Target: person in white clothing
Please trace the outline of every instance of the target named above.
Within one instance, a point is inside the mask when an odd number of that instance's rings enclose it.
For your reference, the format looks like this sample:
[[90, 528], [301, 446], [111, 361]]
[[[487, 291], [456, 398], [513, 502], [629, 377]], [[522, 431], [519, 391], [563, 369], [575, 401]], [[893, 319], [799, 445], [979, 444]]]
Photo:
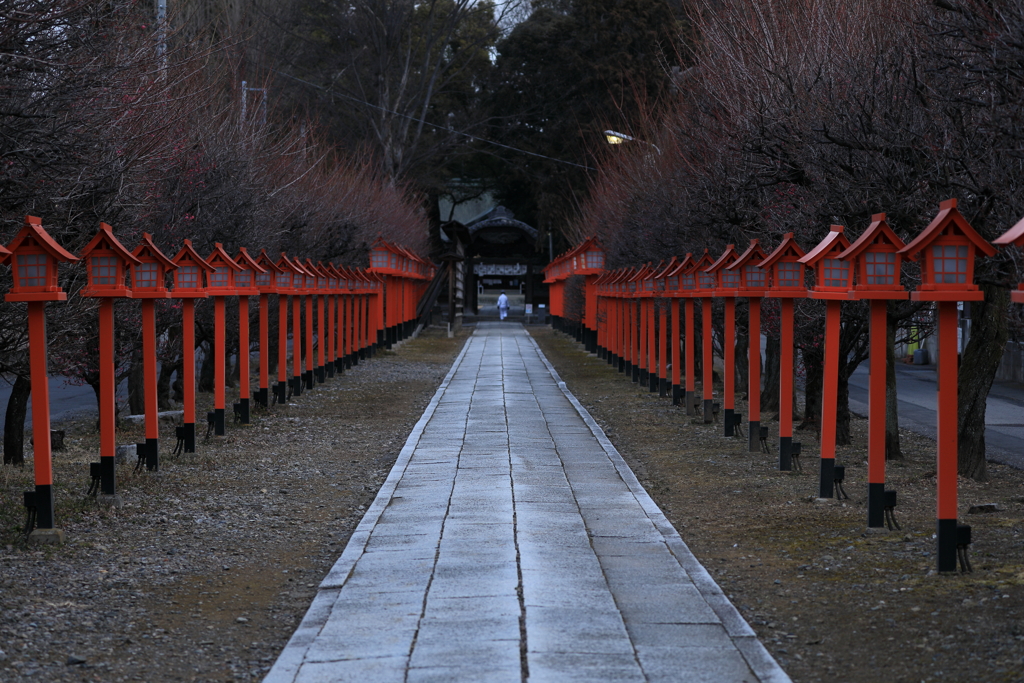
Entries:
[[505, 319], [508, 313], [509, 303], [508, 298], [503, 290], [497, 300], [497, 304], [501, 321]]

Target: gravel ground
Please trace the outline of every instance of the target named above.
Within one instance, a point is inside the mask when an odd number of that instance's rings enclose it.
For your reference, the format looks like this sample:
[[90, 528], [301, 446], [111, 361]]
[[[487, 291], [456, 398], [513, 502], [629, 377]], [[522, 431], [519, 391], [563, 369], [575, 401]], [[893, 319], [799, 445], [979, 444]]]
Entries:
[[[106, 510], [86, 496], [88, 463], [99, 456], [95, 422], [82, 421], [53, 425], [67, 430], [68, 450], [56, 454], [54, 465], [59, 523], [69, 542], [61, 548], [27, 546], [20, 530], [25, 521], [20, 492], [32, 488], [32, 468], [0, 467], [0, 681], [226, 681], [262, 679], [308, 607], [320, 580], [334, 563], [464, 341], [465, 335], [449, 340], [439, 331], [432, 330], [356, 367], [281, 408], [255, 412], [251, 426], [229, 425], [227, 437], [199, 444], [198, 453], [171, 458], [170, 427], [163, 428], [161, 472], [134, 475], [130, 465], [119, 466], [118, 481], [124, 507]], [[130, 444], [142, 439], [141, 427], [123, 428], [117, 441]], [[213, 401], [210, 395], [200, 395], [200, 403]]]
[[[746, 440], [721, 437], [722, 424], [704, 425], [656, 394], [643, 391], [563, 335], [537, 327], [531, 331], [568, 386], [593, 415], [698, 558], [713, 575], [794, 681], [917, 683], [921, 681], [1007, 682], [1024, 681], [1024, 472], [990, 463], [991, 482], [959, 481], [960, 520], [973, 526], [973, 575], [935, 574], [935, 442], [906, 431], [900, 432], [906, 460], [888, 464], [888, 488], [896, 488], [900, 499], [896, 514], [903, 531], [866, 533], [866, 420], [854, 419], [854, 444], [839, 448], [837, 464], [846, 464], [848, 501], [816, 503], [819, 447], [815, 435], [802, 431], [795, 438], [803, 443], [804, 474], [777, 471], [777, 454], [747, 453]], [[999, 512], [967, 515], [970, 506], [996, 502]], [[775, 440], [778, 423], [762, 421]], [[743, 401], [735, 409], [748, 414]]]

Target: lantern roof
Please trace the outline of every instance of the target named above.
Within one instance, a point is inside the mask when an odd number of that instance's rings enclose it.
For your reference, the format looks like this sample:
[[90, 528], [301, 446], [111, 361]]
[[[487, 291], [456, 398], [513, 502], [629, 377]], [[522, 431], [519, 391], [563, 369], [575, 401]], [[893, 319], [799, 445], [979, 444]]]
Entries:
[[207, 272], [212, 272], [215, 270], [213, 266], [200, 256], [192, 244], [191, 239], [184, 239], [182, 247], [172, 260], [178, 266], [188, 261], [193, 262]]
[[728, 244], [722, 255], [703, 271], [710, 274], [718, 273], [718, 271], [732, 263], [738, 257], [734, 244]]
[[691, 253], [687, 253], [682, 259], [678, 259], [673, 268], [667, 275], [670, 276], [678, 276], [694, 266], [694, 261]]
[[278, 273], [283, 271], [284, 269], [278, 266], [268, 254], [267, 255], [266, 249], [261, 249], [260, 254], [256, 257], [256, 261], [264, 271], [268, 271], [272, 273]]
[[297, 265], [297, 261], [293, 261], [287, 256], [285, 252], [282, 252], [276, 264], [280, 272], [289, 271], [294, 274], [297, 273], [303, 273], [301, 266]]
[[841, 251], [846, 249], [851, 245], [844, 233], [844, 226], [838, 225], [830, 225], [830, 231], [823, 240], [809, 252], [800, 258], [799, 262], [809, 266], [814, 266], [819, 261], [829, 255], [837, 249]]
[[799, 259], [805, 256], [805, 252], [796, 241], [792, 232], [784, 233], [782, 242], [758, 265], [763, 268], [768, 268], [784, 258], [792, 258]]
[[[871, 223], [861, 236], [844, 251], [838, 255], [838, 258], [852, 260], [857, 258], [870, 247], [881, 244], [887, 244], [899, 251], [906, 245], [895, 233], [888, 224], [885, 213], [873, 214]], [[911, 260], [915, 259], [911, 256]]]
[[688, 272], [695, 273], [705, 271], [712, 265], [715, 263], [715, 260], [710, 254], [708, 249], [705, 249], [702, 255], [696, 259], [691, 259], [691, 266]]
[[[759, 243], [759, 239], [751, 239], [750, 244], [747, 249], [732, 262], [724, 267], [729, 270], [736, 270], [748, 264], [758, 266], [765, 259], [765, 254]], [[754, 263], [749, 263], [752, 261], [757, 261]]]
[[27, 246], [34, 245], [40, 248], [51, 257], [60, 262], [76, 263], [80, 259], [64, 249], [43, 229], [40, 217], [26, 216], [23, 226], [12, 241], [7, 247], [8, 253], [5, 257], [15, 253], [20, 249]]
[[98, 249], [106, 249], [112, 251], [120, 258], [127, 263], [137, 265], [141, 264], [141, 260], [133, 254], [114, 236], [111, 226], [105, 223], [101, 222], [98, 232], [84, 248], [79, 258], [86, 258], [94, 251]]
[[673, 255], [668, 262], [662, 261], [665, 265], [653, 276], [657, 280], [666, 278], [671, 272], [675, 270], [679, 262], [677, 257]]
[[1006, 246], [1012, 244], [1020, 247], [1024, 246], [1024, 219], [1021, 220], [999, 237], [993, 240], [992, 244], [1002, 246]]
[[154, 243], [152, 237], [149, 233], [143, 233], [142, 240], [132, 253], [138, 259], [152, 258], [159, 264], [168, 270], [175, 270], [178, 266], [174, 260], [168, 258]]
[[245, 247], [240, 247], [238, 256], [236, 256], [234, 260], [240, 267], [240, 269], [246, 268], [250, 268], [256, 273], [264, 273], [268, 270], [250, 255]]
[[906, 257], [910, 258], [921, 252], [932, 242], [947, 233], [958, 233], [964, 237], [986, 256], [994, 256], [995, 248], [979, 235], [957, 209], [958, 202], [956, 198], [951, 198], [940, 203], [940, 211], [927, 227], [913, 240], [897, 252]]
[[226, 266], [234, 272], [242, 271], [243, 267], [238, 264], [224, 249], [222, 243], [217, 242], [214, 249], [206, 260], [211, 266], [222, 265]]

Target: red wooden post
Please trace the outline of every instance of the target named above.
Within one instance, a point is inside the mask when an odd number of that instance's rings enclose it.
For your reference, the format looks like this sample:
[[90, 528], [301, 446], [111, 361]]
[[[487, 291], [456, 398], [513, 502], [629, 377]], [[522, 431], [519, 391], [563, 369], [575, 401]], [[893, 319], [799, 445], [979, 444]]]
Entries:
[[723, 364], [724, 413], [723, 432], [725, 436], [733, 436], [735, 404], [735, 364], [734, 360], [735, 344], [735, 301], [740, 281], [739, 273], [727, 268], [739, 258], [733, 244], [729, 244], [717, 261], [704, 271], [715, 279], [714, 296], [723, 298], [725, 311], [724, 320]]
[[637, 383], [641, 381], [642, 371], [641, 367], [642, 361], [642, 332], [642, 322], [643, 318], [639, 300], [640, 286], [638, 282], [642, 277], [647, 267], [642, 267], [634, 273], [628, 283], [628, 289], [626, 294], [629, 307], [630, 320], [629, 327], [631, 370], [629, 377], [632, 382]]
[[975, 254], [980, 251], [985, 256], [994, 256], [995, 249], [978, 234], [957, 209], [957, 199], [950, 199], [940, 203], [940, 211], [925, 230], [897, 253], [906, 257], [923, 256], [921, 284], [911, 295], [912, 301], [938, 301], [939, 333], [937, 438], [937, 567], [940, 572], [956, 570], [957, 558], [956, 546], [958, 510], [957, 493], [958, 439], [958, 422], [957, 301], [983, 301], [984, 294], [973, 281]]
[[647, 385], [650, 392], [656, 391], [658, 382], [656, 340], [657, 339], [655, 302], [656, 290], [655, 276], [660, 268], [660, 266], [649, 270], [643, 281], [645, 299], [642, 300], [646, 307], [647, 348], [646, 355]]
[[305, 271], [301, 266], [297, 258], [289, 261], [292, 267], [293, 274], [292, 281], [292, 356], [293, 373], [292, 380], [292, 392], [294, 396], [302, 395], [303, 387], [302, 364], [302, 330], [301, 319], [302, 315], [301, 304], [302, 294], [305, 289]]
[[657, 372], [659, 397], [667, 397], [669, 385], [668, 364], [668, 340], [669, 312], [668, 299], [665, 298], [667, 273], [677, 265], [676, 257], [672, 257], [667, 265], [655, 278], [655, 292], [660, 312], [660, 320], [658, 326], [659, 334], [657, 346], [659, 354]]
[[340, 276], [339, 283], [341, 290], [338, 309], [337, 355], [339, 363], [339, 371], [342, 371], [351, 365], [346, 346], [348, 336], [347, 329], [349, 317], [347, 310], [347, 303], [351, 295], [351, 287], [349, 273], [344, 267], [339, 267]]
[[235, 412], [242, 424], [250, 424], [250, 370], [249, 366], [250, 346], [250, 323], [248, 303], [248, 296], [261, 294], [257, 286], [258, 275], [269, 275], [248, 253], [243, 246], [234, 260], [240, 266], [240, 270], [235, 272], [234, 278], [239, 304], [239, 340], [238, 355], [239, 377], [239, 403], [234, 406]]
[[222, 437], [225, 433], [226, 381], [226, 334], [225, 297], [238, 295], [234, 278], [242, 269], [225, 251], [221, 243], [216, 243], [214, 250], [206, 260], [214, 270], [208, 276], [207, 293], [214, 298], [215, 319], [214, 361], [215, 384], [214, 399], [214, 434]]
[[115, 457], [116, 453], [116, 391], [114, 329], [114, 298], [131, 298], [132, 293], [125, 283], [129, 265], [137, 266], [142, 263], [116, 239], [109, 224], [101, 223], [99, 231], [83, 250], [80, 258], [86, 260], [88, 274], [87, 285], [79, 292], [82, 296], [99, 298], [99, 369], [100, 475], [100, 492], [116, 505], [121, 504], [116, 497]]
[[327, 263], [324, 268], [328, 276], [328, 286], [326, 295], [327, 319], [324, 343], [326, 347], [326, 358], [325, 365], [328, 377], [333, 379], [337, 370], [337, 359], [335, 353], [335, 329], [336, 321], [335, 314], [337, 294], [339, 290], [339, 274], [333, 264]]
[[[183, 447], [184, 452], [195, 452], [195, 397], [196, 393], [195, 370], [195, 331], [194, 308], [195, 299], [208, 297], [204, 284], [204, 273], [208, 278], [214, 269], [195, 251], [190, 240], [185, 239], [182, 248], [171, 261], [176, 268], [173, 273], [174, 287], [172, 298], [182, 298], [183, 322], [183, 410], [184, 416], [182, 429]], [[138, 299], [139, 285], [136, 279], [135, 293]], [[135, 255], [142, 257], [139, 246]], [[155, 250], [155, 246], [150, 245], [150, 251]]]
[[760, 305], [767, 286], [764, 270], [759, 266], [766, 256], [757, 239], [753, 239], [745, 252], [725, 270], [737, 273], [739, 279], [738, 295], [746, 297], [749, 305], [748, 322], [748, 415], [748, 450], [754, 452], [760, 450], [761, 342]]
[[765, 259], [760, 263], [760, 268], [769, 274], [771, 284], [766, 296], [780, 299], [780, 357], [779, 470], [786, 471], [792, 470], [793, 439], [794, 319], [794, 298], [804, 298], [807, 293], [804, 281], [804, 265], [798, 261], [806, 254], [795, 240], [792, 233], [786, 233], [780, 245]]
[[868, 405], [869, 409], [868, 467], [868, 527], [880, 527], [884, 526], [885, 472], [886, 387], [887, 361], [887, 322], [886, 299], [907, 299], [908, 293], [900, 286], [901, 258], [899, 252], [905, 245], [886, 223], [886, 214], [873, 214], [870, 226], [839, 258], [853, 262], [854, 279], [853, 298], [870, 300], [869, 375]]
[[48, 381], [48, 363], [45, 312], [45, 304], [49, 301], [66, 301], [66, 295], [58, 284], [58, 263], [63, 262], [75, 263], [79, 259], [62, 248], [44, 230], [38, 217], [26, 216], [24, 225], [2, 254], [4, 259], [12, 265], [13, 285], [4, 299], [9, 302], [27, 302], [31, 383], [33, 448], [35, 486], [36, 528], [29, 537], [33, 542], [62, 544], [64, 540], [63, 531], [55, 528]]
[[682, 373], [680, 348], [681, 344], [681, 319], [684, 305], [682, 299], [686, 293], [683, 287], [683, 273], [691, 268], [693, 263], [691, 254], [687, 254], [682, 260], [677, 261], [666, 276], [666, 288], [670, 303], [672, 320], [671, 351], [672, 376], [671, 380], [673, 405], [679, 405], [682, 400]]
[[[170, 298], [170, 294], [166, 288], [166, 272], [176, 271], [177, 266], [156, 247], [149, 234], [144, 234], [142, 241], [132, 254], [140, 263], [131, 265], [133, 284], [133, 298], [142, 300], [141, 311], [142, 317], [145, 425], [146, 442], [136, 445], [139, 458], [145, 462], [147, 469], [155, 471], [159, 470], [159, 432], [157, 390], [155, 316], [155, 300]], [[183, 425], [183, 436], [187, 430]]]
[[[712, 343], [711, 296], [715, 283], [714, 278], [705, 272], [715, 261], [706, 249], [701, 257], [695, 261], [691, 269], [684, 274], [684, 288], [688, 285], [692, 288], [693, 296], [701, 299], [702, 318], [703, 376], [702, 380], [703, 406], [703, 418], [706, 424], [712, 422], [712, 406], [714, 394], [712, 379], [713, 368], [712, 363]], [[692, 404], [696, 413], [696, 403], [695, 390], [691, 390], [688, 380], [688, 391], [693, 391]], [[695, 353], [692, 345], [688, 341], [691, 358]], [[686, 371], [692, 370], [688, 363]]]
[[295, 282], [299, 277], [291, 260], [283, 252], [276, 264], [279, 270], [276, 279], [278, 295], [279, 317], [278, 382], [276, 390], [276, 399], [279, 404], [286, 404], [288, 395], [286, 387], [290, 384], [294, 392], [297, 387], [301, 390], [300, 384], [293, 379], [289, 381], [288, 374], [287, 352], [288, 346], [288, 310], [289, 294], [295, 290]]
[[304, 280], [305, 310], [306, 314], [305, 321], [305, 372], [303, 376], [306, 389], [312, 390], [316, 382], [314, 371], [314, 349], [313, 345], [314, 335], [314, 324], [313, 301], [316, 295], [316, 281], [317, 277], [315, 268], [308, 258], [305, 263], [301, 264], [304, 272]]
[[[263, 249], [255, 260], [264, 271], [256, 274], [256, 285], [260, 293], [260, 382], [257, 394], [257, 403], [267, 409], [270, 405], [270, 387], [269, 368], [270, 358], [269, 335], [269, 296], [279, 292], [277, 285], [281, 270]], [[288, 327], [285, 320], [284, 328]]]
[[841, 301], [848, 298], [852, 274], [850, 262], [838, 256], [851, 245], [843, 233], [843, 226], [833, 225], [828, 235], [813, 249], [798, 260], [805, 265], [816, 268], [816, 285], [809, 293], [811, 298], [826, 300], [824, 371], [821, 418], [821, 447], [819, 497], [828, 498], [832, 496], [834, 485], [834, 477], [838, 391], [838, 372]]

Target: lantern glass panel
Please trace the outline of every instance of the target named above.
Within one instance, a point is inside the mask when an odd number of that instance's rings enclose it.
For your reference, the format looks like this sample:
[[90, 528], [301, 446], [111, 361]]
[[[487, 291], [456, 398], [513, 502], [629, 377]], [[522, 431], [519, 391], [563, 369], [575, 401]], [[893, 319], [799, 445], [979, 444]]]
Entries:
[[386, 268], [388, 265], [388, 253], [384, 251], [373, 251], [371, 254], [371, 263], [374, 268]]
[[198, 288], [200, 275], [198, 266], [180, 266], [176, 272], [178, 287], [186, 289]]
[[670, 290], [679, 290], [679, 276], [672, 276], [667, 278], [667, 288]]
[[836, 259], [824, 259], [822, 268], [823, 286], [830, 287], [843, 287], [847, 286], [849, 275], [850, 262], [848, 260]]
[[946, 245], [934, 245], [932, 251], [934, 270], [934, 284], [966, 284], [968, 246]]
[[798, 288], [803, 286], [803, 267], [800, 263], [784, 261], [777, 263], [775, 273], [775, 287], [794, 287]]
[[292, 274], [286, 271], [277, 273], [276, 280], [278, 287], [287, 288], [291, 288], [292, 278]]
[[738, 288], [740, 284], [740, 275], [738, 271], [722, 269], [721, 273], [722, 275], [722, 286], [726, 288]]
[[892, 252], [868, 252], [864, 254], [865, 264], [866, 285], [895, 285], [895, 268], [896, 254]]
[[243, 269], [235, 274], [235, 283], [237, 287], [244, 288], [248, 288], [252, 286], [252, 277], [253, 271], [249, 269]]
[[272, 282], [272, 273], [269, 271], [265, 272], [256, 274], [256, 285], [260, 287], [267, 287], [271, 286]]
[[746, 282], [748, 287], [759, 288], [765, 286], [765, 271], [758, 266], [749, 265], [744, 267]]
[[604, 264], [604, 253], [600, 251], [588, 251], [586, 254], [586, 258], [587, 268], [594, 269], [603, 268]]
[[143, 263], [135, 267], [134, 274], [134, 287], [139, 288], [154, 288], [158, 287], [158, 278], [159, 268], [157, 263]]
[[700, 272], [698, 279], [700, 288], [709, 289], [715, 287], [715, 280], [714, 276], [708, 273]]
[[228, 287], [229, 283], [229, 269], [225, 266], [215, 267], [215, 271], [209, 276], [209, 283], [210, 287]]
[[19, 287], [42, 287], [46, 286], [47, 273], [47, 257], [43, 254], [18, 254], [17, 256]]
[[687, 290], [691, 290], [695, 288], [695, 278], [692, 273], [682, 274], [682, 279], [683, 289]]
[[398, 258], [396, 254], [392, 253], [390, 256], [390, 266], [393, 270], [398, 268]]
[[325, 287], [327, 282], [327, 278], [323, 277], [318, 277], [317, 280], [317, 284], [318, 288], [323, 288]]
[[90, 259], [92, 282], [95, 285], [117, 285], [117, 257], [107, 257], [97, 256]]

